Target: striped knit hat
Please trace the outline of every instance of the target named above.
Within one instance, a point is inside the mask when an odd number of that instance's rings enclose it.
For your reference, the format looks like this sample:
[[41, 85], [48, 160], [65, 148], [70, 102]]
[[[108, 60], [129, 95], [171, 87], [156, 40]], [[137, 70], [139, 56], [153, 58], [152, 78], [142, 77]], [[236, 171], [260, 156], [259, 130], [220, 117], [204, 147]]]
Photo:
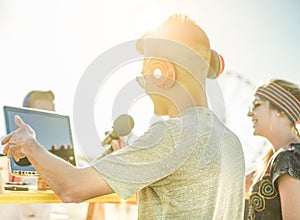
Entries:
[[300, 101], [296, 98], [289, 92], [277, 84], [273, 82], [262, 87], [258, 88], [255, 94], [264, 98], [267, 100], [277, 108], [285, 113], [291, 121], [295, 124], [300, 122]]

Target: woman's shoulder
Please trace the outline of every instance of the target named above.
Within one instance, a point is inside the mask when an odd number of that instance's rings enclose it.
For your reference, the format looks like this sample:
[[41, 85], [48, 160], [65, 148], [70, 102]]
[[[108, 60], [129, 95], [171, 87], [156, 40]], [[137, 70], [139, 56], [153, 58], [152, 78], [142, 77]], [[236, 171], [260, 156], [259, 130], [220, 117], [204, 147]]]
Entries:
[[271, 169], [271, 175], [273, 183], [282, 175], [286, 173], [287, 173], [293, 177], [300, 180], [300, 143], [294, 143], [292, 144], [286, 148], [282, 149], [281, 151], [274, 155], [275, 157], [272, 164]]
[[297, 162], [299, 162], [298, 161], [294, 159], [298, 159], [299, 156], [300, 158], [300, 143], [292, 143], [287, 147], [283, 148], [276, 153], [274, 154], [273, 165], [277, 163], [283, 163], [288, 160], [291, 160], [292, 158], [293, 162]]
[[300, 159], [300, 143], [292, 143], [287, 147], [283, 148], [276, 153], [274, 155], [272, 166], [273, 167], [277, 165], [287, 165], [287, 161], [296, 163], [299, 162], [297, 159]]

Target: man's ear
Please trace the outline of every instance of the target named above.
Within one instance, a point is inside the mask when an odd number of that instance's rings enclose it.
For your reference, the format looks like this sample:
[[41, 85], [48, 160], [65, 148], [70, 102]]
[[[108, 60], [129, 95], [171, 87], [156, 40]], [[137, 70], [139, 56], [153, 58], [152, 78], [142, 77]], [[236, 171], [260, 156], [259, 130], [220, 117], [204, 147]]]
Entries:
[[148, 61], [148, 65], [150, 72], [150, 77], [153, 83], [154, 84], [158, 87], [166, 90], [170, 88], [174, 85], [176, 76], [175, 75], [175, 71], [174, 66], [172, 63], [165, 61], [155, 59], [151, 59]]

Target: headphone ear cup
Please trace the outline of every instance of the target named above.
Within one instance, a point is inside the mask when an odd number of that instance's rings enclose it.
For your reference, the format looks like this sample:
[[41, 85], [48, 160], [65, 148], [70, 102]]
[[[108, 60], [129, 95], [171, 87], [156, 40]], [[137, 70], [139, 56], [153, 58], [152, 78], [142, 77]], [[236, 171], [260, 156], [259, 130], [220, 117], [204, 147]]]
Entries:
[[162, 89], [168, 89], [172, 87], [175, 82], [175, 72], [172, 64], [168, 62], [156, 60], [152, 60], [149, 62], [149, 66], [151, 71], [151, 76], [150, 76], [153, 83], [158, 87]]
[[212, 78], [213, 79], [219, 77], [219, 76], [224, 70], [225, 66], [225, 62], [223, 57], [215, 51], [213, 50], [211, 50], [211, 54], [210, 67], [208, 74], [208, 78]]

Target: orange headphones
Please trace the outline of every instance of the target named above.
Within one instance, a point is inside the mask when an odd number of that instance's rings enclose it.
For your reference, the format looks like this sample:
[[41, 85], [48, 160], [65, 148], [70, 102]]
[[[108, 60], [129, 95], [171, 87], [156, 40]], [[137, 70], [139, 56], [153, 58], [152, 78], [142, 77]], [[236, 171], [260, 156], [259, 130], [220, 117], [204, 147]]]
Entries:
[[[175, 81], [175, 73], [174, 68], [172, 63], [155, 59], [152, 59], [148, 61], [148, 63], [151, 74], [150, 76], [153, 83], [158, 87], [165, 90], [170, 88], [174, 85]], [[210, 68], [208, 74], [208, 78], [216, 78], [223, 72], [225, 65], [225, 63], [223, 57], [215, 51], [211, 49], [211, 53]]]
[[165, 61], [158, 60], [154, 59], [150, 59], [148, 64], [149, 66], [151, 75], [150, 76], [153, 83], [158, 87], [165, 90], [171, 88], [175, 82], [175, 73], [174, 68], [172, 63]]
[[209, 69], [208, 76], [208, 78], [215, 79], [213, 78], [218, 78], [220, 75], [224, 70], [225, 66], [225, 62], [223, 57], [215, 51], [211, 49], [210, 71]]

